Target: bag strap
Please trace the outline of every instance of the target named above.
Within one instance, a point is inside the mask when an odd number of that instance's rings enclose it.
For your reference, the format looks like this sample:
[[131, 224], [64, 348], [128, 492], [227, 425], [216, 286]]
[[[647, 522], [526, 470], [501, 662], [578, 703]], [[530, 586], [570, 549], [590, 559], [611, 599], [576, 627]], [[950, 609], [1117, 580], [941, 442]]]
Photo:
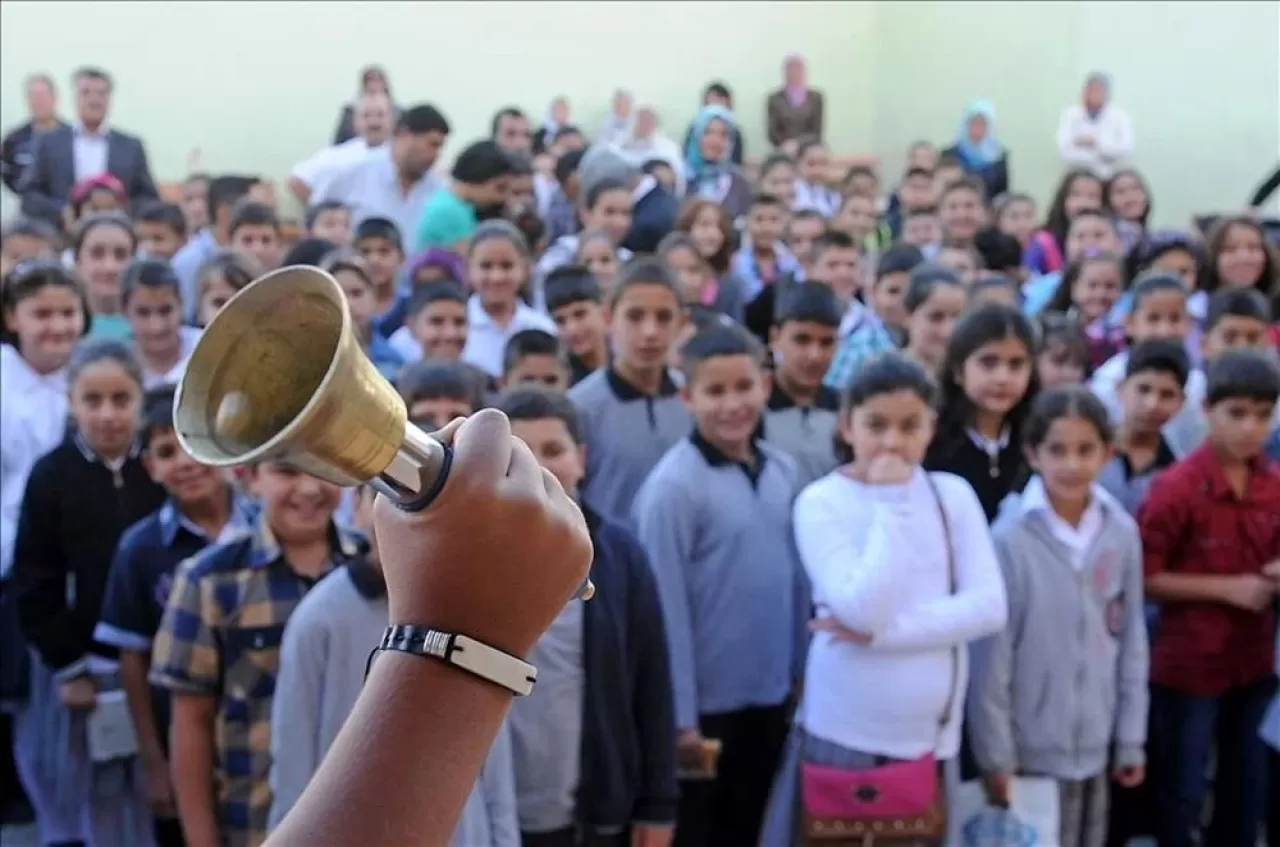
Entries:
[[[958, 583], [956, 559], [950, 521], [939, 489], [931, 473], [926, 471], [925, 476], [934, 497], [945, 538], [948, 574], [948, 595], [957, 594]], [[953, 703], [957, 692], [960, 675], [960, 645], [955, 645], [951, 651], [952, 664], [951, 679], [948, 694], [939, 722], [938, 741], [935, 746], [939, 743], [952, 717]]]

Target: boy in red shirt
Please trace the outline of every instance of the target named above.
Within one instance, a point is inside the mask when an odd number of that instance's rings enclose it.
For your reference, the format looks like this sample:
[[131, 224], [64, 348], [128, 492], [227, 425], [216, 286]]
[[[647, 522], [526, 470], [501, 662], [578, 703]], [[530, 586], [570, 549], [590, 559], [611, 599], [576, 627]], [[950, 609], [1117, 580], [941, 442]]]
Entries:
[[[1267, 754], [1257, 730], [1274, 690], [1275, 603], [1280, 584], [1263, 570], [1280, 558], [1280, 468], [1261, 455], [1280, 393], [1280, 369], [1257, 351], [1235, 351], [1222, 354], [1208, 368], [1205, 408], [1210, 434], [1205, 444], [1156, 478], [1138, 515], [1144, 550], [1146, 591], [1163, 606], [1151, 646], [1152, 755], [1158, 841], [1164, 847], [1255, 844], [1266, 801]], [[1212, 825], [1202, 839], [1196, 839], [1207, 788], [1205, 775], [1211, 748], [1217, 743], [1217, 762]]]

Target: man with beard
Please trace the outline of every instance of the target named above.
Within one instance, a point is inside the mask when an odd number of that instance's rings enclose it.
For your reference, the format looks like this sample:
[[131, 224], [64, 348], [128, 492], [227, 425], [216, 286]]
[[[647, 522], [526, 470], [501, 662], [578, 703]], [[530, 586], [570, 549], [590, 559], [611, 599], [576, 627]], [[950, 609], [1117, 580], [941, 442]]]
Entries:
[[509, 155], [493, 140], [485, 140], [471, 144], [460, 153], [453, 166], [450, 183], [433, 194], [427, 202], [417, 225], [414, 246], [415, 252], [433, 248], [443, 248], [459, 254], [465, 254], [467, 245], [480, 221], [501, 217], [505, 214], [509, 184], [514, 168]]

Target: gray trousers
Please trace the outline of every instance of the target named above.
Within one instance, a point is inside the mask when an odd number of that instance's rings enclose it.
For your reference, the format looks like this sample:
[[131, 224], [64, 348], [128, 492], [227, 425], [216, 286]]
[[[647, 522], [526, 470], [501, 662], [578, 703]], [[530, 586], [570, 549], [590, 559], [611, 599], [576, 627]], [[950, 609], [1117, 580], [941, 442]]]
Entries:
[[1061, 847], [1106, 847], [1108, 831], [1109, 774], [1105, 771], [1099, 775], [1079, 781], [1059, 780]]

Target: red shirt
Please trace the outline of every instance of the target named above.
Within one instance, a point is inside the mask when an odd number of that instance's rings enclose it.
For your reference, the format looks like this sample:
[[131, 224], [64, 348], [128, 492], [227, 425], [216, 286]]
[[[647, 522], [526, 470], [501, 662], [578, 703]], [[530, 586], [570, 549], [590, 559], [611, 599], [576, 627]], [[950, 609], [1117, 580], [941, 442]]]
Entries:
[[[1207, 443], [1159, 475], [1153, 482], [1138, 514], [1146, 579], [1165, 572], [1219, 576], [1259, 573], [1267, 563], [1280, 558], [1280, 467], [1260, 457], [1251, 467], [1244, 497], [1238, 499]], [[1189, 695], [1216, 696], [1231, 688], [1264, 679], [1274, 673], [1275, 608], [1269, 605], [1261, 614], [1213, 602], [1163, 603], [1151, 647], [1151, 682]]]

